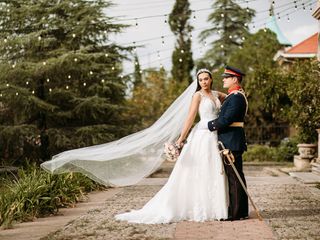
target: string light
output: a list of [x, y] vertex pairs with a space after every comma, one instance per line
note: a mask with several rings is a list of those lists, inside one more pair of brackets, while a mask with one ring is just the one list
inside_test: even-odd
[[103, 83], [106, 81], [103, 79], [100, 81]]
[[42, 37], [40, 36], [38, 36], [38, 40], [41, 41]]
[[35, 91], [33, 89], [32, 94], [35, 94]]
[[53, 89], [49, 88], [49, 92], [52, 92], [52, 90]]
[[16, 96], [20, 95], [18, 94], [20, 93], [16, 92]]
[[72, 36], [74, 39], [76, 36], [76, 34], [73, 33]]
[[88, 72], [91, 74], [89, 75], [93, 75], [93, 71]]
[[138, 26], [138, 21], [136, 17], [135, 22], [136, 20], [135, 25], [137, 29]]
[[8, 83], [5, 85], [8, 87], [11, 85]]
[[71, 79], [71, 75], [68, 75], [68, 79]]
[[50, 79], [48, 77], [46, 81], [49, 82], [50, 82]]
[[86, 86], [86, 82], [85, 83], [84, 81], [83, 86]]
[[26, 81], [26, 85], [30, 84], [28, 83], [30, 82]]
[[44, 60], [43, 65], [46, 65], [46, 62]]
[[74, 58], [74, 62], [77, 62], [79, 60], [76, 58]]
[[66, 87], [67, 91], [69, 88], [68, 84]]

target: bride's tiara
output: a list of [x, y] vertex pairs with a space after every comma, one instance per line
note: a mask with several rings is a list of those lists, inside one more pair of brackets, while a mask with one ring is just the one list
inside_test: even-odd
[[204, 68], [200, 69], [197, 71], [196, 77], [197, 75], [197, 78], [199, 74], [204, 73], [208, 73], [210, 76], [211, 78], [212, 74], [208, 69]]

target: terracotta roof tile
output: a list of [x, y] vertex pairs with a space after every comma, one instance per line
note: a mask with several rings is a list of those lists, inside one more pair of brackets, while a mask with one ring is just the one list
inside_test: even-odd
[[285, 52], [288, 54], [302, 54], [313, 53], [317, 53], [318, 47], [318, 33], [316, 33], [314, 34], [308, 38], [290, 48], [290, 49]]

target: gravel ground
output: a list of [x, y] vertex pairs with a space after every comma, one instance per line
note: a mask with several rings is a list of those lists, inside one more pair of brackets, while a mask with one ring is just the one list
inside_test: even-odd
[[[313, 187], [304, 185], [287, 177], [288, 181], [283, 181], [287, 176], [279, 171], [277, 166], [268, 167], [264, 166], [262, 167], [246, 167], [246, 174], [250, 180], [248, 184], [251, 195], [260, 210], [262, 215], [274, 232], [277, 239], [305, 239], [303, 240], [320, 239], [320, 191]], [[115, 240], [121, 239], [136, 240], [150, 240], [173, 239], [176, 223], [168, 224], [144, 225], [146, 224], [131, 224], [121, 221], [117, 221], [112, 217], [118, 213], [140, 208], [162, 187], [158, 185], [153, 185], [147, 186], [142, 185], [138, 186], [125, 187], [122, 191], [115, 196], [107, 200], [103, 207], [91, 211], [79, 218], [71, 222], [63, 228], [56, 232], [49, 235], [42, 239], [49, 240], [102, 239]], [[261, 177], [266, 178], [266, 181], [260, 181]], [[161, 177], [165, 176], [165, 172], [161, 172]]]
[[162, 187], [158, 185], [159, 186], [139, 186], [125, 187], [122, 191], [112, 198], [107, 200], [105, 206], [99, 209], [94, 210], [70, 223], [66, 226], [55, 233], [51, 234], [44, 239], [66, 240], [95, 239], [121, 240], [125, 239], [132, 240], [149, 240], [172, 239], [175, 231], [176, 223], [168, 224], [155, 224], [151, 225], [127, 223], [123, 221], [116, 221], [113, 216], [116, 214], [134, 209], [139, 209]]

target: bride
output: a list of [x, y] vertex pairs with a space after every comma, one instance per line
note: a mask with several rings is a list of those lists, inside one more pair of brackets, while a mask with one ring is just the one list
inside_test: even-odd
[[174, 102], [166, 111], [151, 127], [113, 142], [94, 146], [66, 151], [54, 156], [52, 160], [45, 162], [40, 166], [51, 173], [76, 172], [81, 172], [96, 181], [109, 186], [122, 186], [133, 185], [156, 170], [164, 160], [162, 156], [164, 143], [175, 139], [181, 133], [176, 143], [181, 146], [186, 138], [198, 112], [200, 116], [200, 120], [193, 128], [190, 133], [172, 172], [167, 182], [159, 192], [141, 209], [116, 215], [115, 218], [119, 220], [125, 220], [129, 222], [151, 224], [175, 222], [184, 220], [197, 221], [228, 219], [228, 184], [227, 179], [217, 145], [217, 133], [209, 131], [207, 125], [208, 121], [217, 118], [220, 106], [225, 94], [211, 90], [212, 84], [212, 75], [208, 69], [200, 69], [197, 73], [197, 80], [192, 83]]

